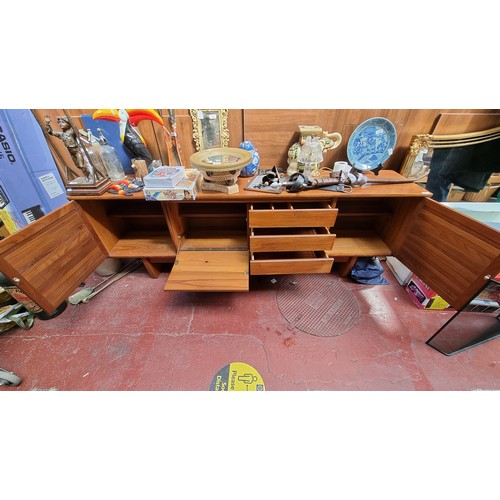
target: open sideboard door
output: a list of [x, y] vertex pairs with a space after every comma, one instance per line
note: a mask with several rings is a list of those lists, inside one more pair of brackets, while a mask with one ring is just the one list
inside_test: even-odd
[[47, 313], [52, 313], [109, 255], [77, 202], [72, 201], [46, 215], [0, 242], [0, 270]]
[[249, 255], [248, 250], [201, 250], [180, 250], [175, 261], [164, 289], [169, 290], [223, 292], [249, 292]]
[[177, 255], [165, 286], [165, 290], [207, 292], [249, 292], [249, 254], [247, 237], [233, 236], [226, 237], [204, 238], [181, 238]]
[[500, 270], [500, 232], [489, 226], [433, 200], [426, 198], [419, 201], [418, 207], [406, 207], [406, 221], [400, 221], [400, 233], [394, 236], [391, 245], [393, 255], [440, 295], [453, 307], [457, 309], [464, 305], [484, 283], [484, 277], [488, 275], [495, 276]]

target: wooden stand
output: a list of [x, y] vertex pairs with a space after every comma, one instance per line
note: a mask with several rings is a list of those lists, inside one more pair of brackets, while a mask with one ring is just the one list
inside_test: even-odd
[[204, 181], [202, 181], [201, 188], [205, 191], [214, 191], [223, 193], [228, 194], [234, 194], [239, 192], [239, 188], [237, 184], [235, 184], [228, 186], [223, 184], [215, 183]]
[[75, 196], [97, 196], [101, 195], [107, 191], [112, 184], [111, 180], [108, 178], [104, 178], [94, 184], [87, 184], [83, 183], [79, 184], [78, 183], [72, 184], [70, 183], [66, 185], [66, 190], [68, 195]]
[[141, 179], [141, 180], [148, 174], [148, 170], [147, 165], [145, 160], [137, 160], [137, 159], [132, 162], [132, 167], [134, 171], [135, 175], [135, 177]]

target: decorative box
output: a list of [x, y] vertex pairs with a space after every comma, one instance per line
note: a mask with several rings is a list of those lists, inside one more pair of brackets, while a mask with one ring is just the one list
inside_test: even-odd
[[148, 201], [175, 201], [187, 199], [188, 200], [195, 200], [201, 184], [202, 177], [200, 172], [196, 169], [183, 169], [184, 174], [184, 178], [173, 187], [169, 188], [158, 188], [144, 187], [143, 191], [145, 199]]
[[145, 187], [150, 188], [169, 188], [174, 187], [185, 177], [185, 169], [181, 166], [160, 166], [145, 176], [143, 179]]
[[450, 307], [450, 305], [440, 296], [419, 278], [414, 273], [406, 287], [406, 289], [410, 296], [418, 307], [422, 309], [442, 310]]

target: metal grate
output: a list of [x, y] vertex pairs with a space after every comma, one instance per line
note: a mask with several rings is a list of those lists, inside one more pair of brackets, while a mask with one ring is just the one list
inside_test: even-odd
[[280, 311], [288, 322], [299, 330], [309, 334], [324, 337], [338, 336], [347, 332], [356, 325], [360, 317], [360, 307], [352, 292], [343, 285], [337, 276], [329, 275], [301, 275], [285, 276], [281, 279], [277, 293], [277, 304]]

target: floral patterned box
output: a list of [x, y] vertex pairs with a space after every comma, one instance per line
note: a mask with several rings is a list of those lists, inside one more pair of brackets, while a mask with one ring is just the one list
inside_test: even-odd
[[170, 188], [149, 188], [145, 187], [143, 190], [145, 199], [148, 201], [177, 201], [186, 199], [187, 200], [195, 200], [201, 184], [202, 177], [200, 172], [196, 169], [185, 169], [184, 174], [184, 178], [175, 185], [177, 186]]

